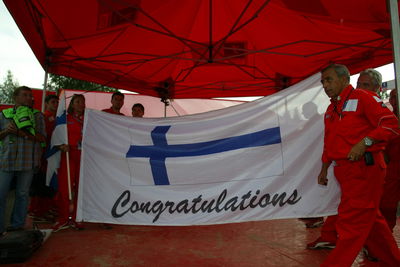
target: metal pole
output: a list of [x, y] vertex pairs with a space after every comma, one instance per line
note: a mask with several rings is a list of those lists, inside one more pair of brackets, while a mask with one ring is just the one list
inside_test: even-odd
[[[399, 104], [400, 102], [400, 95], [399, 91], [400, 81], [400, 35], [399, 20], [398, 5], [397, 0], [388, 0], [391, 20], [391, 24], [392, 40], [394, 59], [395, 83], [395, 90], [397, 90], [397, 103]], [[400, 119], [399, 121], [399, 128], [400, 126]], [[398, 106], [397, 104], [398, 108], [399, 110], [399, 105]]]
[[44, 81], [44, 85], [42, 95], [42, 100], [41, 111], [44, 112], [45, 110], [45, 99], [47, 90], [47, 86], [48, 76], [47, 68], [46, 67]]

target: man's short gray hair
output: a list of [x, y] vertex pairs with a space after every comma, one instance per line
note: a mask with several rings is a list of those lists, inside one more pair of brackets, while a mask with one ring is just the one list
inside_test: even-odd
[[338, 77], [346, 77], [349, 82], [350, 80], [350, 73], [348, 69], [345, 65], [339, 64], [331, 64], [322, 70], [321, 73], [325, 72], [326, 70], [333, 68]]
[[365, 71], [360, 72], [360, 76], [364, 75], [368, 75], [372, 80], [374, 84], [375, 85], [380, 87], [382, 84], [382, 77], [381, 73], [377, 71], [374, 69], [368, 68], [370, 69], [363, 70]]

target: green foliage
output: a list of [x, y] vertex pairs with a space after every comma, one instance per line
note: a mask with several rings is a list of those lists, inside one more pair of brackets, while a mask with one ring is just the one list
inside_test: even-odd
[[113, 92], [117, 90], [117, 89], [105, 86], [90, 82], [79, 80], [72, 78], [67, 77], [53, 74], [49, 74], [48, 89], [57, 91], [61, 89], [72, 89], [90, 91], [96, 91]]
[[14, 101], [12, 96], [15, 88], [19, 86], [18, 82], [13, 80], [15, 79], [14, 78], [12, 73], [9, 69], [7, 72], [7, 76], [4, 79], [3, 83], [1, 84], [0, 85], [0, 103], [5, 104], [12, 104]]
[[378, 96], [382, 99], [388, 99], [389, 97], [388, 91], [385, 90], [385, 91], [382, 90], [378, 92]]

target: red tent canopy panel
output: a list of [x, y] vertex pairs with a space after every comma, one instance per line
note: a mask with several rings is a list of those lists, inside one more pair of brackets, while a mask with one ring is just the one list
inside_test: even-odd
[[159, 97], [176, 98], [201, 98], [268, 95], [300, 81], [333, 62], [347, 65], [353, 74], [366, 68], [380, 66], [393, 61], [389, 14], [384, 0], [308, 0], [307, 4], [297, 0], [193, 0], [189, 1], [169, 0], [70, 0], [66, 1], [24, 0], [3, 0], [29, 44], [45, 70], [57, 74]]

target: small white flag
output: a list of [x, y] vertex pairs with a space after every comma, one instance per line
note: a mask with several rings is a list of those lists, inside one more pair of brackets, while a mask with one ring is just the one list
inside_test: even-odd
[[63, 144], [68, 144], [67, 125], [66, 107], [65, 94], [63, 90], [60, 96], [60, 100], [56, 116], [55, 128], [52, 134], [51, 139], [50, 145], [46, 154], [46, 158], [48, 163], [47, 167], [46, 180], [46, 185], [56, 188], [58, 187], [57, 173], [60, 165], [61, 155], [61, 151], [56, 147]]

